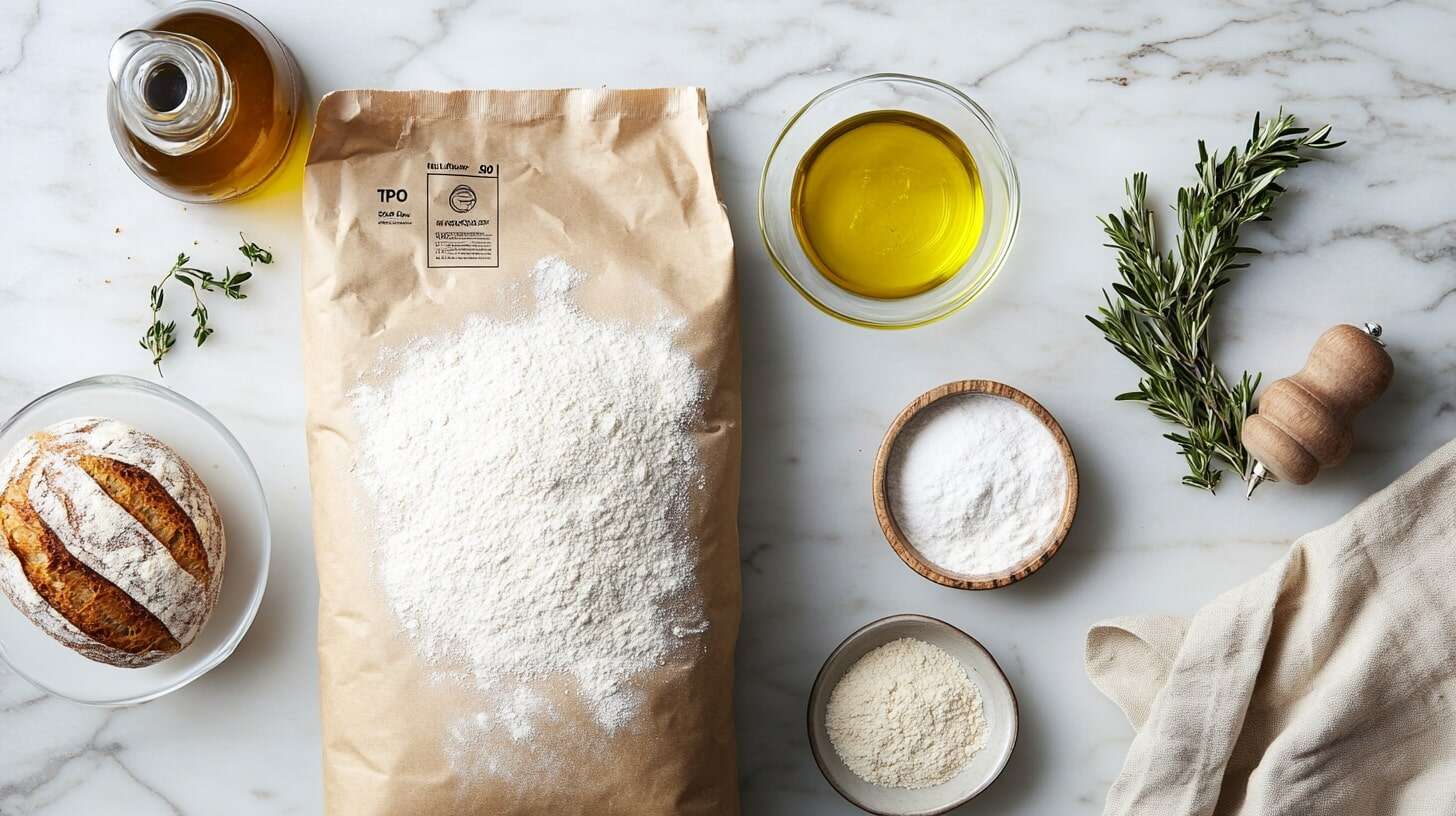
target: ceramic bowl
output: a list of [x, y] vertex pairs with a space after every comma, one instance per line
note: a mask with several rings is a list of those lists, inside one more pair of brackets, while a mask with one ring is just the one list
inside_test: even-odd
[[[819, 768], [832, 787], [848, 801], [866, 812], [883, 816], [933, 816], [947, 812], [973, 799], [988, 787], [1005, 768], [1016, 743], [1019, 726], [1018, 704], [1010, 683], [992, 655], [973, 637], [941, 620], [922, 615], [900, 614], [874, 621], [850, 635], [828, 656], [811, 689], [808, 711], [808, 732], [811, 749]], [[957, 776], [940, 785], [919, 789], [904, 789], [879, 786], [861, 779], [843, 763], [829, 739], [825, 723], [829, 697], [844, 674], [869, 651], [895, 640], [908, 637], [924, 641], [943, 649], [959, 662], [980, 691], [988, 729], [985, 746]]]
[[179, 653], [145, 668], [122, 668], [88, 660], [45, 634], [0, 595], [0, 658], [16, 673], [43, 690], [78, 703], [97, 706], [122, 706], [155, 699], [185, 686], [223, 662], [236, 648], [251, 624], [262, 600], [267, 579], [271, 546], [268, 510], [262, 486], [249, 458], [232, 434], [201, 406], [167, 388], [128, 376], [100, 376], [72, 383], [32, 401], [0, 427], [0, 457], [27, 435], [55, 422], [81, 416], [105, 416], [120, 420], [167, 443], [194, 467], [218, 505], [223, 521], [227, 546], [220, 597], [215, 610], [195, 640]]

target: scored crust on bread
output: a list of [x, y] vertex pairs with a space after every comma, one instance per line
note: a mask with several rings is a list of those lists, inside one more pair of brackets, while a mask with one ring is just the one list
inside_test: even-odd
[[164, 443], [113, 419], [81, 418], [53, 425], [26, 438], [0, 465], [0, 586], [22, 613], [65, 645], [94, 660], [129, 667], [149, 665], [186, 647], [201, 629], [218, 598], [226, 546], [216, 505], [195, 471]]

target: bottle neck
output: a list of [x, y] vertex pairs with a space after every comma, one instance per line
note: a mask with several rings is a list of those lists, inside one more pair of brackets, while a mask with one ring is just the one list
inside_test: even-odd
[[121, 36], [112, 48], [110, 66], [117, 110], [128, 131], [138, 140], [168, 155], [183, 155], [197, 150], [217, 137], [227, 125], [234, 103], [233, 82], [214, 50], [202, 41], [189, 36], [164, 32], [135, 30]]

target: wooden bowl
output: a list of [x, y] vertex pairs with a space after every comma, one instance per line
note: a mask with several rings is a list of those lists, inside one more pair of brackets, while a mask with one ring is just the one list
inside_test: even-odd
[[[944, 621], [924, 615], [897, 614], [871, 622], [846, 638], [827, 658], [813, 684], [808, 705], [808, 735], [813, 758], [830, 785], [851, 804], [878, 816], [935, 816], [957, 808], [983, 792], [1005, 769], [1015, 746], [1019, 730], [1018, 702], [1009, 680], [990, 652], [974, 637]], [[845, 673], [868, 652], [897, 639], [908, 637], [924, 641], [943, 649], [960, 664], [980, 692], [988, 729], [984, 746], [956, 776], [938, 786], [917, 789], [881, 787], [858, 777], [840, 758], [829, 737], [826, 724], [829, 697]]]
[[[984, 590], [1004, 587], [1025, 578], [1038, 570], [1058, 552], [1073, 523], [1078, 501], [1078, 473], [1073, 452], [1060, 425], [1044, 407], [1025, 393], [999, 382], [988, 380], [962, 380], [945, 384], [922, 394], [902, 410], [889, 427], [878, 451], [873, 472], [873, 501], [878, 520], [888, 542], [903, 561], [920, 575], [939, 584], [959, 589]], [[1030, 412], [1048, 428], [1060, 450], [1067, 472], [1067, 494], [1057, 529], [1041, 549], [1021, 562], [1002, 572], [984, 575], [965, 575], [944, 570], [920, 554], [902, 532], [891, 511], [887, 480], [891, 455], [903, 429], [925, 409], [940, 400], [964, 395], [984, 395], [1011, 400]]]

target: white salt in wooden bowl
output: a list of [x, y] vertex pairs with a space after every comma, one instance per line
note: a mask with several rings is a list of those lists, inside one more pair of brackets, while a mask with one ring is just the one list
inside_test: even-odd
[[[876, 620], [853, 633], [828, 656], [813, 685], [808, 704], [808, 736], [815, 760], [829, 784], [850, 803], [876, 816], [933, 816], [951, 811], [982, 793], [1000, 774], [1010, 759], [1019, 731], [1018, 704], [1011, 684], [989, 651], [970, 635], [939, 619], [915, 614], [900, 614]], [[914, 638], [937, 646], [957, 660], [980, 691], [988, 729], [984, 746], [961, 772], [947, 782], [932, 787], [916, 789], [893, 788], [876, 785], [859, 777], [844, 764], [833, 746], [826, 728], [827, 701], [840, 680], [857, 661], [870, 651], [900, 638]]]
[[[874, 506], [877, 518], [887, 541], [903, 561], [918, 574], [939, 584], [959, 589], [980, 590], [1000, 588], [1019, 581], [1040, 569], [1059, 551], [1073, 523], [1078, 503], [1078, 473], [1073, 451], [1059, 423], [1040, 403], [1013, 387], [992, 380], [961, 380], [943, 385], [926, 392], [907, 405], [890, 425], [878, 451], [872, 476]], [[1048, 428], [1061, 453], [1067, 476], [1067, 488], [1063, 509], [1055, 530], [1048, 540], [1032, 555], [1000, 572], [984, 575], [964, 575], [946, 570], [921, 554], [903, 532], [892, 513], [888, 485], [888, 474], [891, 457], [902, 431], [924, 410], [941, 400], [964, 395], [983, 395], [1010, 400], [1029, 412]]]

